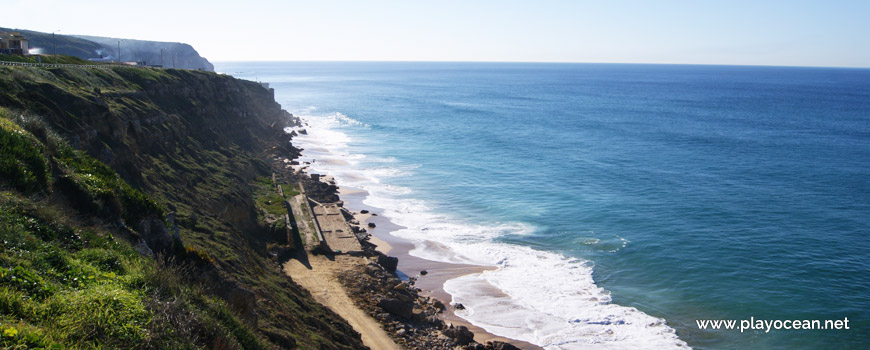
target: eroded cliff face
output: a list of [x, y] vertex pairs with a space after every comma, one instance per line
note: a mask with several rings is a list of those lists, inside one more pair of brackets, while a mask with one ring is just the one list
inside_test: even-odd
[[198, 69], [210, 71], [214, 71], [214, 66], [205, 58], [201, 57], [197, 51], [190, 45], [185, 43], [152, 41], [93, 36], [76, 35], [71, 38], [83, 39], [98, 44], [102, 47], [91, 53], [92, 57], [102, 56], [109, 59], [115, 59], [118, 53], [117, 46], [120, 40], [121, 60], [126, 61], [144, 61], [149, 65], [160, 65], [166, 68]]
[[204, 253], [210, 264], [204, 271], [208, 283], [215, 284], [215, 293], [227, 300], [243, 318], [251, 322], [271, 345], [284, 348], [363, 349], [358, 335], [346, 322], [312, 299], [310, 295], [287, 278], [265, 251], [270, 239], [267, 231], [258, 220], [253, 200], [254, 182], [272, 173], [268, 160], [276, 156], [295, 158], [299, 153], [290, 143], [284, 127], [298, 124], [298, 119], [284, 111], [274, 100], [273, 92], [256, 83], [208, 72], [181, 70], [158, 70], [135, 68], [58, 68], [0, 67], [0, 106], [41, 117], [72, 144], [108, 165], [132, 186], [148, 194], [171, 214], [170, 233], [177, 234], [189, 249]]
[[283, 127], [297, 123], [297, 119], [281, 109], [273, 98], [272, 92], [255, 83], [203, 72], [179, 70], [154, 71], [131, 68], [99, 69], [66, 68], [41, 71], [38, 76], [25, 76], [5, 81], [6, 105], [43, 116], [76, 147], [82, 149], [113, 168], [132, 186], [165, 195], [165, 202], [184, 204], [184, 198], [197, 198], [197, 206], [189, 211], [208, 216], [215, 214], [231, 223], [240, 224], [251, 218], [243, 209], [250, 206], [250, 194], [245, 186], [237, 185], [268, 173], [266, 165], [250, 155], [261, 155], [267, 148], [276, 147], [292, 156], [295, 149], [289, 146]]

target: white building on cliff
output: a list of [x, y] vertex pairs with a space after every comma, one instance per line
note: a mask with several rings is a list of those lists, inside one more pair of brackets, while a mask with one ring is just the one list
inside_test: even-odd
[[23, 55], [28, 53], [29, 49], [29, 41], [27, 38], [16, 32], [10, 32], [0, 31], [0, 54], [12, 54]]

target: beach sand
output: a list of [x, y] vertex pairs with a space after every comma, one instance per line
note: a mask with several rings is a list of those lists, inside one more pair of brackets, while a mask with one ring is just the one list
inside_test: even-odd
[[345, 289], [337, 279], [337, 274], [342, 271], [367, 264], [368, 260], [363, 257], [353, 257], [345, 255], [334, 256], [334, 261], [322, 255], [310, 255], [303, 251], [295, 258], [291, 259], [284, 264], [284, 272], [292, 277], [293, 281], [303, 287], [311, 293], [317, 302], [327, 306], [334, 312], [343, 318], [359, 333], [364, 344], [372, 349], [401, 350], [400, 346], [396, 344], [381, 326], [381, 324], [363, 311], [356, 304], [348, 295]]
[[[340, 187], [339, 191], [340, 197], [345, 204], [345, 208], [354, 212], [354, 216], [371, 235], [369, 242], [375, 244], [380, 252], [399, 258], [398, 269], [402, 278], [417, 277], [415, 287], [422, 289], [422, 294], [442, 301], [447, 306], [445, 311], [440, 316], [446, 323], [466, 327], [475, 334], [474, 340], [482, 344], [488, 341], [499, 341], [509, 343], [525, 350], [544, 350], [539, 346], [518, 340], [501, 337], [490, 333], [480, 327], [473, 325], [455, 314], [450, 295], [442, 287], [447, 280], [470, 274], [480, 273], [494, 267], [463, 264], [455, 264], [432, 261], [419, 258], [408, 254], [414, 247], [414, 243], [392, 235], [389, 233], [404, 227], [392, 223], [384, 216], [374, 215], [380, 210], [362, 203], [368, 193], [360, 189]], [[367, 222], [372, 222], [376, 224], [375, 228], [366, 227]], [[368, 210], [369, 214], [360, 214], [360, 210]], [[437, 244], [432, 243], [433, 247], [437, 249]], [[427, 275], [420, 274], [425, 270]]]

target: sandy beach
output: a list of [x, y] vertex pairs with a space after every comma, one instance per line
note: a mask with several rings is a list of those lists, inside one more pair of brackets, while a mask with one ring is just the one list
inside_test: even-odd
[[[339, 195], [344, 202], [346, 208], [355, 213], [354, 217], [365, 227], [368, 222], [375, 223], [375, 228], [366, 228], [371, 235], [368, 242], [376, 245], [379, 251], [399, 259], [398, 268], [399, 275], [404, 279], [411, 277], [416, 277], [415, 287], [422, 289], [422, 294], [442, 301], [447, 306], [444, 312], [439, 316], [447, 323], [456, 326], [465, 326], [475, 334], [474, 339], [478, 342], [484, 344], [488, 341], [499, 341], [509, 343], [522, 349], [533, 350], [544, 350], [539, 346], [518, 340], [501, 337], [490, 333], [480, 327], [474, 325], [454, 314], [455, 307], [451, 304], [452, 298], [442, 287], [447, 280], [470, 274], [480, 273], [494, 267], [463, 264], [454, 264], [432, 261], [419, 258], [408, 253], [415, 247], [412, 242], [389, 234], [403, 227], [390, 222], [387, 218], [377, 215], [378, 209], [362, 203], [368, 193], [360, 189], [339, 187]], [[367, 210], [368, 214], [360, 214], [361, 210]], [[425, 275], [420, 273], [426, 271]]]
[[335, 256], [333, 261], [322, 255], [311, 255], [304, 252], [299, 252], [302, 256], [291, 259], [284, 264], [284, 272], [291, 276], [295, 282], [309, 291], [318, 302], [328, 307], [347, 321], [361, 336], [363, 343], [373, 349], [396, 350], [402, 350], [400, 346], [395, 343], [378, 322], [361, 310], [349, 296], [336, 277], [338, 272], [368, 263], [367, 258], [342, 255]]

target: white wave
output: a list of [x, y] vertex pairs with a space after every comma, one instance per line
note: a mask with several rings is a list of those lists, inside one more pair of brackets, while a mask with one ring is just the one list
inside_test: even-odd
[[322, 126], [331, 127], [349, 125], [353, 125], [362, 126], [368, 128], [372, 126], [339, 112], [322, 115], [314, 115], [313, 113], [317, 111], [317, 107], [311, 106], [296, 113], [304, 121], [313, 126], [324, 127]]
[[493, 243], [482, 243], [469, 246], [466, 250], [480, 251], [475, 256], [497, 262], [497, 268], [478, 274], [463, 276], [446, 282], [443, 289], [452, 296], [454, 303], [462, 303], [466, 308], [455, 313], [494, 334], [530, 342], [549, 350], [576, 349], [668, 349], [688, 347], [663, 320], [646, 314], [634, 308], [612, 304], [609, 293], [593, 283], [591, 264], [583, 260], [567, 258], [557, 254], [539, 251], [526, 247]]
[[336, 113], [332, 116], [336, 119], [349, 125], [359, 125], [367, 128], [371, 127], [371, 125], [352, 118], [345, 115], [341, 113]]
[[[434, 210], [425, 201], [409, 197], [413, 189], [388, 183], [393, 178], [413, 175], [418, 165], [405, 165], [394, 158], [367, 157], [351, 153], [347, 146], [353, 141], [341, 128], [366, 126], [339, 113], [322, 116], [308, 115], [301, 116], [310, 127], [307, 134], [294, 138], [294, 143], [305, 148], [303, 159], [338, 159], [344, 162], [317, 161], [310, 164], [312, 170], [333, 175], [340, 184], [364, 189], [369, 193], [363, 203], [383, 210], [382, 215], [404, 228], [392, 233], [397, 236], [412, 241], [415, 245], [410, 254], [428, 260], [491, 266], [493, 270], [449, 280], [444, 286], [455, 302], [462, 303], [467, 309], [456, 314], [494, 334], [538, 344], [548, 350], [587, 349], [663, 349], [688, 347], [663, 320], [646, 314], [634, 308], [613, 304], [608, 292], [594, 284], [591, 262], [525, 247], [495, 242], [496, 238], [508, 235], [530, 235], [536, 227], [518, 222], [472, 224]], [[615, 249], [628, 243], [620, 237]], [[584, 243], [599, 244], [597, 237]]]
[[364, 171], [368, 174], [379, 179], [389, 177], [400, 177], [413, 175], [413, 170], [418, 166], [410, 165], [412, 166], [396, 167], [388, 167], [384, 166], [365, 169]]

